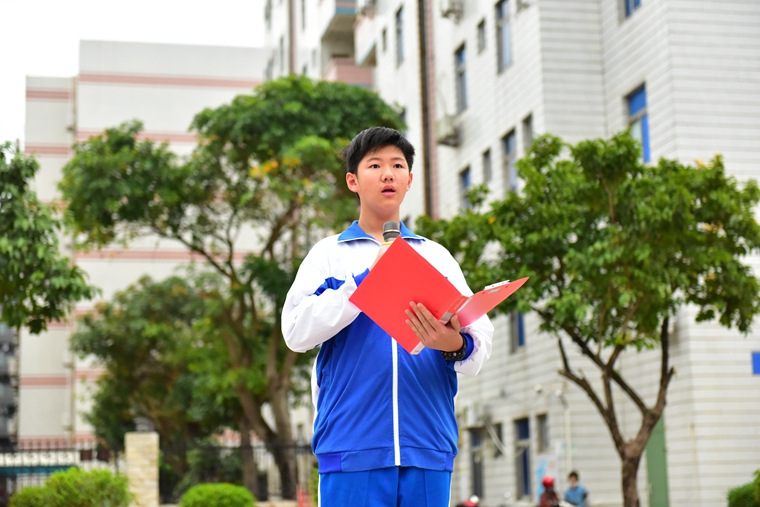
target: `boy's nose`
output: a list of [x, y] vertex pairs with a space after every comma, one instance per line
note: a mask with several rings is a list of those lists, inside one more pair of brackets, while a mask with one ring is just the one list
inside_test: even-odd
[[393, 171], [389, 169], [386, 169], [383, 173], [383, 181], [389, 180], [392, 181], [394, 177]]

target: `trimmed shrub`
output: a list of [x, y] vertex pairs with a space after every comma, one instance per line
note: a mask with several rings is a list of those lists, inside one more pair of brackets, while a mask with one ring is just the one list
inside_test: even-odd
[[223, 483], [216, 484], [203, 484], [197, 485], [188, 490], [181, 498], [179, 507], [255, 507], [255, 500], [251, 493], [244, 487]]
[[757, 500], [756, 495], [756, 488], [753, 483], [749, 483], [730, 490], [729, 491], [727, 496], [728, 502], [728, 507], [760, 507], [760, 501]]
[[50, 496], [49, 507], [128, 507], [132, 499], [132, 495], [128, 492], [128, 482], [126, 476], [113, 474], [108, 470], [95, 470], [87, 472], [77, 468], [71, 468], [65, 471], [54, 473], [46, 482], [44, 487]]
[[77, 468], [71, 468], [65, 471], [55, 472], [46, 482], [44, 486], [38, 487], [27, 487], [14, 494], [10, 500], [9, 507], [128, 507], [133, 497], [128, 490], [128, 483], [126, 477], [120, 475], [114, 476], [109, 470], [94, 470], [90, 472], [86, 472]]
[[49, 492], [44, 486], [29, 486], [17, 492], [10, 498], [9, 507], [47, 507], [51, 504], [51, 500]]

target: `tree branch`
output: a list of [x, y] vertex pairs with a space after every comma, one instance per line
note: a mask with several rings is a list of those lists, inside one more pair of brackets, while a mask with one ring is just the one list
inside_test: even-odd
[[559, 371], [560, 375], [570, 380], [583, 389], [587, 394], [596, 407], [598, 411], [605, 421], [618, 451], [622, 456], [625, 444], [614, 416], [610, 417], [610, 411], [605, 406], [587, 379], [576, 374], [572, 370], [569, 365], [569, 361], [561, 338], [558, 335], [557, 339], [564, 367], [564, 369]]
[[270, 257], [273, 257], [273, 249], [274, 245], [279, 238], [282, 229], [287, 223], [289, 219], [298, 207], [297, 198], [290, 201], [288, 209], [276, 219], [271, 229], [271, 233], [266, 245], [262, 250], [262, 253], [268, 253]]

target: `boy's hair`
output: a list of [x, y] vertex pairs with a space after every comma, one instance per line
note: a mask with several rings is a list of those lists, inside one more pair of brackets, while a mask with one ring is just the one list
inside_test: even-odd
[[341, 153], [347, 172], [356, 174], [360, 161], [368, 154], [376, 151], [388, 146], [395, 146], [402, 152], [407, 162], [410, 171], [411, 173], [415, 151], [411, 143], [397, 130], [390, 128], [377, 126], [366, 129], [355, 136], [350, 143]]
[[579, 476], [577, 472], [573, 470], [573, 472], [572, 470], [568, 476], [568, 478], [575, 478], [577, 481], [579, 478]]

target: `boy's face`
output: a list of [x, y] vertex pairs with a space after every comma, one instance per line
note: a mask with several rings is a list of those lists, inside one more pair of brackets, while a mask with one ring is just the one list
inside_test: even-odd
[[356, 174], [347, 173], [346, 180], [349, 189], [359, 195], [362, 213], [370, 213], [375, 218], [385, 220], [395, 218], [399, 211], [400, 206], [411, 185], [413, 176], [409, 170], [407, 162], [401, 150], [394, 146], [387, 146], [368, 154], [359, 162]]

